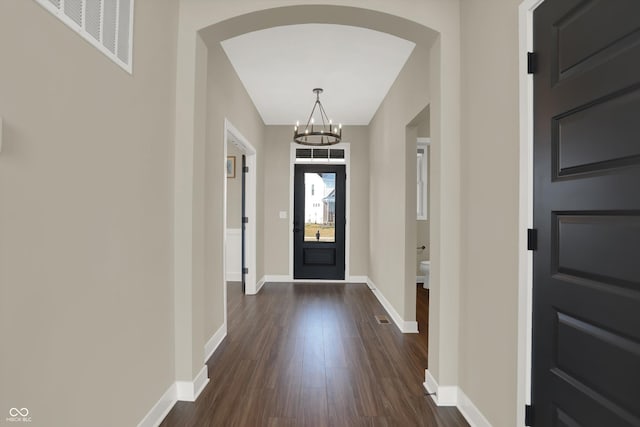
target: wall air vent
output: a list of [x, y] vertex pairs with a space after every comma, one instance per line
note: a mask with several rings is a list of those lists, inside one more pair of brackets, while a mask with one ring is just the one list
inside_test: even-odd
[[128, 72], [132, 74], [132, 45], [134, 0], [34, 0], [37, 2], [117, 64]]

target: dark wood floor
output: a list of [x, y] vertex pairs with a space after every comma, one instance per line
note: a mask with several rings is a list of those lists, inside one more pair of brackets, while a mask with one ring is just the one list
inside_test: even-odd
[[422, 386], [427, 360], [426, 322], [428, 318], [428, 291], [418, 287], [418, 317], [420, 334], [403, 334], [393, 325], [379, 325], [374, 316], [386, 313], [365, 284], [266, 284], [258, 296], [243, 296], [238, 284], [230, 284], [228, 294], [228, 335], [208, 363], [210, 381], [195, 403], [178, 402], [161, 426], [340, 426], [430, 426], [447, 427], [468, 426], [456, 408], [437, 408]]

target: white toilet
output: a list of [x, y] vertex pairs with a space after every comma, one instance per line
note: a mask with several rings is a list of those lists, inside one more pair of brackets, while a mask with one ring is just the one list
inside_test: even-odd
[[427, 261], [421, 261], [420, 264], [420, 270], [422, 273], [424, 277], [423, 288], [425, 289], [429, 289], [430, 264], [430, 260], [425, 260]]

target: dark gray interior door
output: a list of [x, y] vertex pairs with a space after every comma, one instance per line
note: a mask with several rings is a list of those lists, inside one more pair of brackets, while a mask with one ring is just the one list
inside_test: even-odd
[[534, 78], [534, 226], [538, 231], [538, 248], [533, 254], [533, 349], [532, 396], [535, 426], [640, 427], [640, 0], [546, 0], [534, 12], [534, 50], [538, 59]]
[[246, 225], [248, 221], [246, 210], [246, 179], [248, 171], [246, 163], [246, 157], [243, 153], [242, 157], [241, 184], [241, 213], [242, 217], [241, 230], [241, 270], [242, 292], [246, 292], [246, 278], [248, 271], [246, 263]]
[[294, 246], [294, 279], [322, 279], [341, 280], [345, 278], [345, 225], [346, 221], [345, 208], [345, 165], [314, 165], [296, 164], [295, 168], [294, 181], [294, 216], [293, 220]]

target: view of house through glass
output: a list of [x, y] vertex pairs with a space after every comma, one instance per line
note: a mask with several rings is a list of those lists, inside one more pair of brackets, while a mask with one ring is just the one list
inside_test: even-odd
[[314, 241], [325, 242], [335, 242], [335, 189], [336, 173], [304, 173], [305, 197], [305, 227], [304, 240], [308, 242]]

